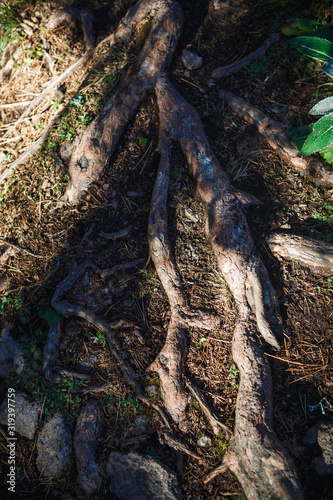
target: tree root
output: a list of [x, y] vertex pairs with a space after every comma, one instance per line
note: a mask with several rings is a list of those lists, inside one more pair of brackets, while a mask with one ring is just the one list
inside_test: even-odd
[[308, 267], [314, 271], [327, 275], [331, 275], [333, 272], [333, 245], [324, 242], [301, 236], [274, 233], [266, 240], [273, 254], [280, 258], [284, 259], [286, 258], [297, 262], [303, 266]]
[[260, 56], [264, 54], [273, 44], [278, 42], [280, 38], [280, 34], [274, 34], [264, 42], [264, 44], [256, 50], [244, 57], [235, 62], [225, 66], [217, 68], [212, 72], [211, 77], [214, 78], [220, 78], [225, 77], [237, 72], [241, 69], [250, 64], [256, 59]]
[[[279, 347], [274, 332], [279, 333], [281, 329], [281, 321], [278, 314], [276, 297], [263, 264], [255, 253], [253, 243], [247, 223], [234, 189], [229, 183], [207, 141], [200, 119], [196, 112], [175, 90], [165, 77], [157, 81], [156, 90], [161, 122], [170, 138], [178, 141], [186, 157], [197, 186], [197, 190], [206, 207], [207, 215], [206, 231], [215, 253], [219, 267], [236, 301], [238, 312], [238, 319], [233, 338], [233, 358], [240, 371], [240, 386], [237, 400], [235, 429], [225, 461], [241, 483], [248, 498], [303, 498], [296, 471], [288, 455], [274, 434], [272, 416], [272, 386], [270, 370], [257, 343], [258, 333], [274, 347]], [[161, 162], [166, 158], [166, 153], [162, 149]], [[186, 122], [182, 119], [186, 115]]]
[[221, 98], [225, 100], [234, 112], [235, 112], [249, 123], [255, 126], [264, 137], [270, 146], [278, 153], [280, 157], [286, 160], [303, 176], [308, 178], [320, 186], [328, 188], [332, 188], [333, 184], [333, 174], [327, 169], [321, 161], [314, 157], [305, 158], [301, 156], [300, 152], [294, 147], [284, 132], [284, 127], [278, 122], [272, 119], [242, 99], [230, 92], [220, 90], [219, 94]]
[[[279, 349], [278, 339], [282, 329], [276, 298], [265, 268], [256, 252], [238, 193], [230, 184], [209, 145], [198, 114], [176, 91], [164, 75], [175, 47], [181, 24], [182, 17], [177, 3], [170, 0], [142, 0], [129, 12], [116, 32], [126, 29], [131, 33], [137, 23], [150, 16], [152, 27], [141, 52], [114, 96], [103, 111], [85, 131], [70, 160], [70, 181], [66, 194], [67, 200], [75, 204], [89, 184], [98, 178], [109, 159], [122, 132], [148, 90], [154, 88], [158, 103], [160, 120], [159, 141], [160, 162], [152, 199], [148, 231], [150, 253], [170, 304], [171, 315], [164, 347], [150, 368], [159, 374], [164, 403], [169, 413], [182, 430], [189, 428], [185, 412], [187, 401], [183, 380], [185, 359], [187, 352], [187, 331], [190, 326], [211, 330], [219, 321], [211, 314], [191, 311], [183, 289], [181, 277], [175, 263], [167, 233], [167, 196], [170, 164], [169, 153], [171, 141], [178, 142], [186, 158], [207, 214], [206, 232], [216, 256], [217, 263], [236, 301], [238, 316], [233, 338], [233, 358], [240, 371], [240, 386], [237, 400], [235, 429], [224, 462], [236, 475], [250, 499], [276, 498], [302, 499], [302, 493], [295, 469], [286, 451], [279, 442], [274, 432], [272, 413], [272, 383], [270, 369], [257, 342], [260, 336], [274, 348]], [[90, 311], [61, 300], [60, 297], [85, 270], [84, 266], [59, 286], [51, 303], [61, 315], [83, 317], [104, 333], [114, 356], [119, 363], [125, 380], [132, 386], [141, 401], [151, 404], [143, 394], [133, 371], [119, 345], [113, 327]]]
[[129, 11], [114, 34], [114, 40], [129, 40], [137, 25], [148, 18], [152, 19], [150, 32], [136, 61], [130, 68], [115, 94], [105, 107], [103, 111], [87, 128], [83, 134], [79, 144], [75, 149], [72, 155], [69, 166], [70, 181], [64, 197], [65, 200], [73, 204], [77, 203], [82, 194], [92, 182], [98, 178], [113, 152], [125, 128], [145, 96], [148, 90], [152, 89], [157, 77], [166, 70], [174, 51], [182, 26], [182, 14], [177, 3], [170, 0], [160, 0], [156, 3], [149, 0], [142, 0]]
[[73, 317], [78, 317], [84, 319], [98, 330], [100, 330], [105, 336], [109, 345], [110, 351], [119, 364], [120, 369], [125, 380], [132, 388], [138, 397], [142, 402], [156, 410], [159, 414], [164, 424], [170, 429], [170, 425], [168, 419], [163, 409], [158, 405], [150, 401], [145, 395], [140, 385], [137, 380], [138, 375], [129, 363], [127, 353], [123, 351], [117, 339], [116, 332], [122, 328], [134, 327], [131, 323], [121, 320], [111, 323], [101, 318], [91, 311], [84, 308], [79, 305], [60, 299], [83, 275], [89, 267], [97, 270], [96, 266], [90, 261], [87, 261], [74, 269], [64, 281], [59, 284], [53, 296], [51, 303], [58, 314], [66, 318]]
[[161, 282], [169, 300], [171, 312], [171, 317], [164, 346], [156, 360], [150, 365], [149, 369], [158, 373], [160, 379], [162, 398], [169, 413], [182, 430], [186, 430], [187, 426], [185, 410], [188, 403], [188, 398], [184, 390], [184, 385], [182, 379], [184, 375], [184, 366], [187, 353], [187, 333], [190, 326], [210, 330], [219, 325], [219, 319], [209, 314], [202, 312], [192, 313], [189, 308], [188, 301], [184, 291], [180, 274], [175, 263], [168, 237], [167, 226], [167, 196], [168, 192], [170, 164], [169, 155], [169, 142], [165, 137], [166, 127], [162, 113], [160, 113], [160, 132], [158, 149], [161, 157], [155, 185], [152, 197], [148, 228], [148, 235], [150, 254]]

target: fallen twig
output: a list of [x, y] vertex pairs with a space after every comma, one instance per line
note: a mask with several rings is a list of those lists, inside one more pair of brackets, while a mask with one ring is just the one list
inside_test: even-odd
[[211, 77], [214, 78], [220, 78], [225, 77], [237, 72], [241, 69], [250, 64], [256, 59], [260, 56], [264, 54], [270, 47], [280, 39], [280, 34], [274, 34], [263, 43], [263, 45], [251, 53], [235, 62], [225, 66], [217, 68], [212, 72]]
[[197, 454], [194, 452], [186, 445], [181, 441], [174, 436], [171, 432], [164, 429], [162, 429], [159, 433], [159, 440], [161, 444], [165, 444], [174, 449], [175, 450], [179, 451], [198, 460], [202, 460], [202, 457]]
[[291, 163], [300, 174], [309, 178], [314, 182], [323, 187], [327, 187], [332, 188], [333, 184], [333, 174], [325, 167], [321, 161], [314, 157], [305, 158], [301, 156], [300, 152], [294, 147], [284, 132], [284, 128], [281, 124], [265, 115], [264, 113], [230, 92], [220, 90], [219, 94], [221, 98], [225, 100], [234, 112], [256, 127], [273, 149], [284, 159]]
[[10, 109], [12, 108], [24, 106], [30, 103], [32, 101], [30, 100], [26, 100], [28, 101], [23, 101], [19, 102], [4, 104], [0, 104], [0, 109]]
[[21, 247], [20, 247], [8, 242], [5, 240], [1, 238], [0, 239], [0, 243], [8, 246], [16, 250], [16, 251], [25, 253], [35, 258], [46, 259], [50, 258], [47, 256], [35, 254]]
[[198, 402], [209, 422], [212, 427], [214, 434], [218, 435], [221, 429], [223, 430], [227, 437], [231, 437], [232, 433], [231, 429], [217, 419], [211, 412], [207, 404], [204, 399], [204, 397], [196, 387], [192, 383], [188, 378], [186, 384], [192, 394]]

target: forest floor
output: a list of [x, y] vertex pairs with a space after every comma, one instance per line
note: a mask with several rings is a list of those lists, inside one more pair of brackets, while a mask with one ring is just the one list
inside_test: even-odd
[[[0, 122], [3, 170], [38, 138], [52, 117], [61, 111], [41, 149], [0, 186], [0, 253], [8, 250], [6, 242], [24, 250], [11, 247], [12, 255], [0, 263], [0, 297], [1, 329], [11, 322], [13, 336], [22, 343], [26, 359], [24, 372], [0, 383], [1, 401], [9, 386], [29, 392], [33, 398], [45, 402], [40, 425], [59, 408], [65, 412], [72, 430], [81, 407], [90, 398], [97, 398], [103, 406], [107, 426], [99, 443], [97, 460], [103, 467], [111, 450], [134, 450], [154, 456], [175, 469], [174, 451], [158, 441], [158, 423], [152, 411], [143, 405], [122, 378], [119, 367], [108, 349], [105, 336], [79, 319], [63, 322], [61, 342], [55, 364], [76, 371], [82, 358], [96, 356], [90, 382], [65, 377], [60, 387], [44, 380], [42, 368], [44, 343], [50, 326], [59, 319], [50, 304], [54, 291], [72, 268], [90, 259], [101, 270], [139, 261], [134, 267], [120, 267], [110, 280], [89, 270], [70, 291], [70, 298], [110, 321], [127, 320], [137, 325], [139, 335], [125, 330], [119, 338], [139, 373], [142, 386], [155, 386], [155, 398], [159, 399], [159, 377], [146, 371], [163, 346], [170, 314], [168, 302], [152, 262], [148, 262], [147, 221], [159, 157], [157, 151], [158, 115], [154, 94], [148, 96], [132, 121], [101, 179], [88, 190], [78, 206], [56, 207], [67, 186], [68, 174], [59, 153], [62, 142], [70, 141], [84, 129], [115, 90], [130, 61], [135, 58], [138, 41], [105, 58], [99, 68], [92, 69], [107, 48], [101, 50], [35, 109], [31, 118], [19, 124], [14, 134], [5, 136], [24, 108], [3, 105], [29, 100], [44, 89], [52, 76], [45, 62], [41, 29], [49, 41], [55, 74], [59, 74], [86, 51], [81, 29], [62, 26], [53, 31], [44, 29], [47, 20], [58, 8], [73, 3], [52, 0], [45, 2], [20, 2], [18, 17], [33, 21], [32, 33], [22, 35], [28, 48], [19, 56], [10, 78], [1, 85]], [[311, 122], [307, 112], [314, 104], [331, 93], [331, 80], [321, 70], [321, 66], [290, 47], [284, 36], [250, 66], [220, 80], [211, 79], [212, 70], [236, 60], [258, 48], [291, 17], [305, 17], [333, 25], [333, 11], [327, 2], [294, 2], [234, 0], [214, 9], [215, 2], [182, 0], [186, 25], [169, 73], [173, 85], [198, 111], [211, 145], [234, 186], [257, 197], [263, 205], [247, 209], [247, 217], [256, 246], [266, 266], [278, 296], [284, 327], [283, 347], [279, 354], [267, 351], [274, 382], [274, 424], [277, 435], [294, 460], [308, 499], [333, 499], [332, 476], [318, 477], [310, 465], [320, 449], [304, 447], [302, 441], [306, 431], [321, 419], [333, 420], [332, 302], [333, 277], [322, 277], [290, 261], [279, 262], [272, 255], [264, 237], [279, 230], [328, 242], [333, 242], [333, 190], [321, 189], [298, 174], [270, 148], [255, 128], [236, 116], [219, 97], [219, 89], [230, 90], [279, 121], [293, 127]], [[168, 205], [169, 234], [192, 308], [206, 308], [221, 316], [222, 327], [210, 333], [194, 330], [190, 333], [186, 372], [207, 398], [212, 411], [232, 430], [238, 386], [238, 371], [231, 358], [231, 340], [236, 317], [235, 303], [219, 271], [203, 230], [204, 213], [180, 150], [174, 148]], [[183, 472], [176, 470], [185, 499], [244, 498], [240, 484], [230, 472], [204, 484], [203, 480], [221, 461], [228, 444], [223, 434], [213, 436], [195, 402], [187, 409], [193, 431], [186, 436], [186, 443], [202, 457], [202, 461], [183, 455]], [[36, 467], [36, 443], [20, 436], [17, 445], [18, 492], [29, 498], [78, 498], [74, 465], [54, 483], [42, 478]], [[130, 2], [89, 1], [83, 3], [95, 13], [94, 32], [101, 41], [124, 15]], [[203, 57], [203, 67], [192, 71], [185, 69], [180, 56], [185, 47]], [[86, 396], [81, 391], [88, 385], [100, 385], [108, 381], [115, 381], [107, 393]], [[5, 482], [6, 447], [4, 439], [0, 446], [0, 483]], [[135, 420], [141, 415], [146, 416], [148, 429], [143, 438], [137, 435]], [[204, 449], [196, 443], [203, 433], [211, 438], [211, 445]], [[111, 498], [106, 480], [95, 499]], [[126, 237], [112, 241], [107, 235], [128, 228]]]

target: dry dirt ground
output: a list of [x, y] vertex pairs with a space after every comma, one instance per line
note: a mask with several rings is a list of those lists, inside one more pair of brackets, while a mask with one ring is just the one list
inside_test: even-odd
[[[99, 399], [105, 412], [106, 427], [99, 445], [97, 461], [103, 466], [111, 450], [136, 450], [159, 458], [175, 470], [175, 451], [158, 441], [158, 423], [154, 414], [141, 403], [122, 379], [117, 362], [112, 358], [103, 335], [80, 320], [63, 322], [61, 342], [54, 364], [75, 371], [83, 357], [97, 356], [90, 383], [64, 377], [62, 386], [53, 386], [42, 377], [43, 349], [48, 329], [58, 318], [49, 304], [55, 289], [73, 267], [91, 259], [102, 270], [138, 261], [134, 267], [122, 267], [110, 277], [90, 271], [69, 291], [71, 300], [91, 309], [108, 321], [131, 320], [139, 330], [125, 330], [119, 338], [140, 376], [142, 386], [155, 386], [155, 398], [159, 399], [158, 378], [145, 370], [162, 349], [169, 318], [169, 305], [152, 263], [148, 261], [147, 224], [152, 190], [158, 165], [157, 142], [158, 117], [154, 95], [150, 95], [139, 109], [101, 179], [91, 187], [77, 207], [56, 207], [69, 178], [59, 153], [61, 144], [72, 140], [89, 123], [114, 90], [140, 45], [140, 34], [131, 46], [121, 47], [110, 57], [103, 48], [35, 109], [30, 118], [13, 127], [25, 107], [6, 107], [10, 103], [28, 101], [45, 88], [52, 76], [46, 60], [41, 33], [48, 39], [56, 76], [86, 51], [82, 30], [63, 25], [54, 31], [44, 29], [48, 18], [60, 7], [73, 2], [50, 1], [44, 2], [11, 2], [20, 21], [28, 18], [34, 25], [29, 34], [22, 32], [24, 52], [19, 53], [11, 77], [2, 83], [0, 112], [1, 148], [5, 156], [2, 169], [12, 162], [39, 137], [52, 116], [61, 111], [41, 149], [1, 185], [0, 251], [8, 256], [0, 264], [1, 292], [1, 328], [13, 322], [13, 334], [23, 345], [26, 358], [25, 373], [0, 384], [1, 400], [5, 395], [8, 385], [29, 392], [34, 398], [44, 401], [44, 412], [39, 425], [59, 407], [64, 411], [73, 430], [81, 405], [91, 397]], [[333, 277], [322, 277], [289, 261], [279, 263], [270, 252], [264, 238], [275, 229], [330, 242], [333, 238], [333, 213], [332, 190], [323, 190], [301, 177], [274, 153], [255, 129], [231, 112], [218, 95], [219, 87], [230, 90], [272, 116], [293, 126], [309, 122], [308, 109], [321, 98], [330, 95], [331, 84], [318, 65], [290, 48], [284, 37], [250, 66], [229, 77], [214, 81], [209, 77], [215, 68], [232, 62], [260, 46], [270, 34], [278, 32], [285, 20], [293, 16], [315, 18], [332, 25], [332, 7], [326, 2], [244, 1], [226, 2], [217, 10], [213, 2], [182, 0], [185, 17], [184, 31], [170, 70], [170, 78], [177, 89], [198, 110], [214, 152], [236, 187], [254, 195], [264, 203], [248, 210], [247, 217], [256, 244], [278, 294], [284, 325], [284, 344], [280, 355], [267, 350], [273, 374], [275, 430], [296, 464], [308, 499], [333, 499], [332, 475], [319, 479], [310, 466], [318, 450], [303, 447], [301, 438], [318, 419], [332, 420], [332, 297]], [[181, 152], [174, 147], [168, 207], [170, 237], [192, 307], [210, 309], [222, 318], [222, 327], [207, 334], [194, 330], [190, 333], [186, 372], [207, 397], [211, 409], [227, 425], [232, 429], [239, 376], [231, 356], [231, 337], [237, 314], [232, 297], [216, 267], [215, 259], [203, 233], [204, 215]], [[186, 443], [202, 456], [201, 463], [186, 455], [176, 471], [186, 499], [244, 498], [241, 488], [232, 474], [221, 475], [204, 486], [203, 478], [220, 463], [228, 444], [223, 434], [213, 436], [198, 405], [193, 401], [187, 412], [195, 430], [186, 436]], [[18, 490], [25, 498], [66, 498], [78, 496], [74, 464], [56, 483], [41, 478], [36, 466], [36, 443], [21, 437], [17, 443], [18, 461]], [[90, 1], [76, 5], [89, 7], [95, 14], [94, 31], [99, 41], [115, 27], [131, 2]], [[204, 57], [201, 69], [186, 71], [180, 57], [186, 47]], [[100, 385], [114, 380], [108, 392], [86, 396], [82, 391], [88, 385]], [[148, 432], [143, 438], [137, 435], [134, 423], [139, 414], [147, 416]], [[5, 440], [0, 434], [0, 483], [4, 481], [6, 458]], [[205, 433], [213, 440], [208, 448], [197, 447], [197, 439]], [[94, 499], [110, 498], [106, 481]], [[125, 237], [113, 241], [108, 234], [130, 228]], [[325, 398], [328, 403], [324, 409], [316, 405]]]

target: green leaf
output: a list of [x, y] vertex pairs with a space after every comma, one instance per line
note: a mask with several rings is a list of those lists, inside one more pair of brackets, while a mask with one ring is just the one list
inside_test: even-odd
[[39, 317], [43, 318], [48, 324], [49, 327], [51, 327], [58, 323], [58, 322], [60, 318], [54, 309], [49, 308], [45, 310], [40, 310], [38, 314], [39, 314]]
[[327, 39], [311, 36], [302, 36], [289, 40], [289, 44], [293, 47], [297, 49], [306, 55], [317, 60], [328, 63], [333, 57], [333, 43]]
[[325, 161], [330, 164], [333, 165], [333, 148], [332, 146], [320, 152], [320, 154]]
[[310, 131], [309, 127], [306, 125], [304, 126], [294, 127], [290, 127], [286, 129], [286, 132], [297, 149], [301, 150], [306, 139], [309, 135]]
[[333, 41], [333, 34], [329, 27], [323, 25], [317, 21], [305, 18], [297, 18], [287, 23], [282, 27], [281, 32], [286, 36], [306, 35], [310, 35], [327, 39]]
[[309, 112], [309, 114], [316, 115], [325, 115], [331, 113], [333, 113], [333, 96], [330, 96], [320, 101], [314, 106], [313, 106]]
[[313, 129], [312, 133], [308, 136], [305, 142], [301, 151], [302, 155], [308, 155], [322, 150], [332, 145], [333, 143], [333, 114], [329, 114], [321, 118], [313, 125]]

